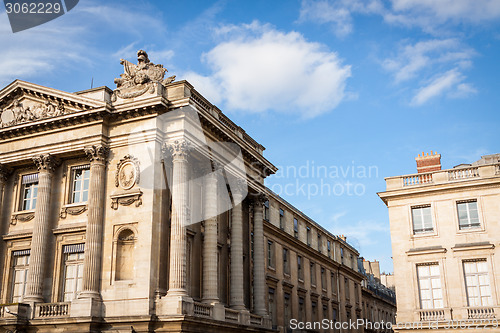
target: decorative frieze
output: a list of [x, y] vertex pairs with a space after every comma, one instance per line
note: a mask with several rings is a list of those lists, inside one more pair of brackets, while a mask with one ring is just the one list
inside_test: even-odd
[[2, 110], [0, 108], [0, 128], [11, 126], [40, 119], [55, 117], [65, 114], [67, 112], [64, 105], [60, 100], [57, 104], [52, 101], [48, 100], [42, 103], [35, 104], [28, 107], [25, 107], [18, 99], [14, 99], [11, 104]]

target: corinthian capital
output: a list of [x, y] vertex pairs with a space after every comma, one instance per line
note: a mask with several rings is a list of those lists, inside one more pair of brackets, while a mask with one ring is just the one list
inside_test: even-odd
[[92, 145], [94, 146], [86, 147], [85, 146], [84, 151], [88, 158], [89, 158], [90, 162], [96, 161], [100, 161], [105, 162], [109, 154], [109, 149], [107, 146], [99, 145]]
[[257, 206], [262, 206], [268, 199], [267, 195], [263, 193], [255, 193], [257, 194], [252, 194], [252, 199], [254, 207]]
[[53, 172], [58, 165], [60, 164], [60, 160], [54, 156], [50, 154], [40, 154], [42, 155], [37, 155], [32, 158], [39, 172], [40, 171], [44, 171]]
[[11, 173], [12, 170], [1, 164], [0, 165], [0, 182], [6, 182], [8, 177]]
[[176, 140], [173, 142], [164, 144], [163, 149], [164, 154], [170, 154], [174, 160], [177, 159], [186, 159], [192, 149], [192, 144], [191, 146], [190, 142], [185, 139], [178, 139], [180, 140]]

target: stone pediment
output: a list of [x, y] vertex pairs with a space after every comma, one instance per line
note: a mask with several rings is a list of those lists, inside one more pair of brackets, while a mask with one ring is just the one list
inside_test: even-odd
[[0, 91], [0, 128], [4, 128], [45, 119], [55, 118], [69, 114], [95, 109], [105, 106], [105, 102], [92, 99], [26, 82], [24, 81], [16, 80]]

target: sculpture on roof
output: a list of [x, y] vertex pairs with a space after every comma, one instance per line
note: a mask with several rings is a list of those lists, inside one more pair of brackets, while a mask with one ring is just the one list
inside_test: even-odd
[[142, 95], [147, 92], [154, 93], [155, 89], [155, 84], [167, 85], [175, 80], [175, 76], [171, 76], [165, 79], [166, 68], [159, 64], [155, 64], [150, 61], [147, 54], [144, 50], [139, 50], [137, 53], [138, 61], [137, 65], [123, 59], [120, 60], [120, 64], [124, 65], [124, 73], [120, 75], [120, 78], [116, 78], [114, 82], [117, 86], [113, 93], [112, 100], [115, 101], [117, 97], [123, 98], [124, 99], [137, 97]]

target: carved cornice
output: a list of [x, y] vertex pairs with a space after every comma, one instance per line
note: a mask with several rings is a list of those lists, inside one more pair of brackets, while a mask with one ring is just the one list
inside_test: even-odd
[[50, 154], [40, 154], [42, 155], [37, 155], [33, 157], [32, 158], [38, 170], [39, 171], [43, 171], [54, 172], [55, 168], [60, 165], [60, 160], [54, 156]]
[[89, 158], [90, 162], [106, 162], [107, 158], [109, 154], [109, 149], [107, 146], [101, 145], [92, 145], [94, 146], [86, 147], [85, 146], [84, 151], [88, 158]]
[[185, 139], [178, 139], [180, 140], [176, 140], [173, 142], [164, 144], [163, 149], [164, 154], [169, 155], [175, 160], [180, 159], [186, 159], [189, 155], [193, 148], [192, 144], [187, 140]]

